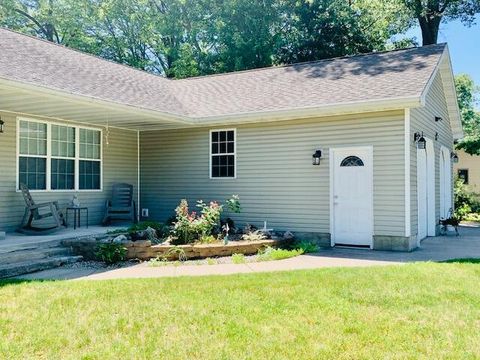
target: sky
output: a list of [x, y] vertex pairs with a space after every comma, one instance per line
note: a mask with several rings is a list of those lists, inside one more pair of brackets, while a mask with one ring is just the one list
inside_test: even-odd
[[[472, 77], [477, 85], [480, 85], [480, 15], [475, 24], [470, 27], [465, 26], [459, 21], [454, 21], [447, 23], [441, 25], [438, 39], [438, 43], [448, 42], [453, 68], [455, 74], [466, 73]], [[419, 27], [409, 31], [406, 35], [416, 37], [418, 43], [421, 44], [421, 33]]]

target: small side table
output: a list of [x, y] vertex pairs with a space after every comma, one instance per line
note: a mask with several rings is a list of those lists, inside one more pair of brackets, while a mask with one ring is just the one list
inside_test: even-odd
[[78, 207], [68, 206], [66, 209], [66, 223], [68, 228], [68, 225], [69, 211], [73, 211], [74, 221], [74, 229], [81, 226], [81, 212], [82, 210], [86, 212], [86, 226], [88, 229], [89, 215], [88, 208], [86, 207]]

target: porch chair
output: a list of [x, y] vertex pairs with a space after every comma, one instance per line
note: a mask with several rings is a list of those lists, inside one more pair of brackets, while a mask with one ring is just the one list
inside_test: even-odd
[[447, 218], [446, 219], [440, 218], [439, 222], [440, 228], [440, 235], [447, 235], [448, 231], [448, 226], [452, 226], [455, 230], [456, 236], [459, 236], [458, 227], [460, 223], [460, 220], [454, 216], [454, 213], [453, 208], [450, 208], [447, 214]]
[[107, 200], [105, 208], [105, 215], [102, 224], [107, 225], [113, 220], [131, 220], [135, 223], [137, 222], [136, 211], [136, 205], [133, 199], [133, 185], [124, 183], [117, 183], [113, 185], [112, 197], [111, 200]]
[[[37, 204], [33, 199], [28, 188], [25, 184], [21, 183], [19, 186], [25, 201], [25, 209], [23, 218], [20, 227], [16, 230], [19, 232], [31, 235], [42, 235], [46, 233], [52, 232], [58, 229], [62, 226], [66, 226], [65, 219], [61, 210], [60, 209], [57, 201], [55, 201]], [[47, 227], [38, 227], [31, 225], [35, 221], [45, 219], [50, 217], [53, 218], [54, 225]], [[39, 209], [48, 209], [49, 212], [40, 213]]]

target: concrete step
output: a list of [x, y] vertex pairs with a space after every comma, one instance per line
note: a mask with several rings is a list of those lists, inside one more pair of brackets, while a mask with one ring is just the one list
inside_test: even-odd
[[49, 240], [51, 241], [35, 242], [22, 243], [8, 242], [0, 241], [0, 255], [6, 253], [14, 251], [27, 250], [42, 249], [62, 246], [62, 240]]
[[52, 257], [33, 260], [23, 261], [10, 264], [0, 264], [0, 278], [7, 278], [20, 275], [34, 272], [58, 267], [65, 264], [77, 262], [82, 260], [82, 256], [52, 256]]
[[36, 248], [25, 250], [17, 250], [7, 251], [0, 253], [0, 265], [12, 264], [25, 261], [42, 259], [55, 256], [66, 256], [73, 255], [70, 248], [61, 246], [56, 247]]

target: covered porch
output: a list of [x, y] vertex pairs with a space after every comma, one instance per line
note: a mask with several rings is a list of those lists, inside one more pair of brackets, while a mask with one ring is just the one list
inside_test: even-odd
[[[19, 183], [37, 176], [33, 182], [38, 187], [31, 190], [33, 199], [38, 203], [56, 201], [64, 212], [75, 194], [78, 198], [81, 205], [89, 208], [89, 224], [92, 230], [101, 223], [105, 207], [105, 201], [111, 197], [112, 184], [125, 183], [133, 185], [138, 219], [141, 213], [140, 196], [140, 131], [186, 126], [185, 121], [169, 115], [128, 105], [46, 88], [0, 78], [0, 118], [3, 124], [0, 140], [0, 234], [5, 232], [10, 233], [20, 225], [26, 204], [19, 189]], [[83, 158], [81, 146], [88, 147], [78, 139], [88, 131], [97, 133], [99, 153], [92, 159]], [[91, 188], [85, 188], [81, 166], [86, 160], [94, 160], [99, 170]], [[68, 176], [66, 166], [55, 172], [54, 167], [60, 169], [63, 163], [71, 162], [72, 181], [68, 184], [64, 179]], [[57, 138], [58, 129], [71, 129], [71, 140]], [[69, 146], [68, 141], [72, 142], [73, 148], [69, 154], [58, 152], [54, 146]], [[25, 136], [21, 128], [28, 128], [29, 124], [33, 124], [35, 129]], [[10, 234], [2, 242], [12, 239], [18, 241], [23, 238]], [[45, 151], [37, 150], [44, 145]], [[35, 237], [35, 241], [40, 241], [41, 237]], [[71, 230], [61, 230], [62, 234]], [[32, 172], [33, 167], [37, 173]], [[61, 185], [56, 183], [61, 180]]]

